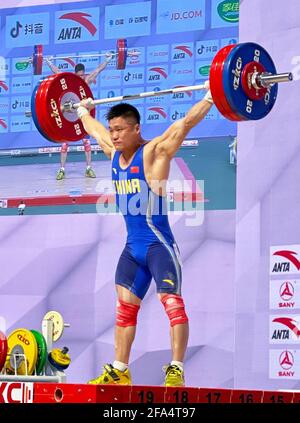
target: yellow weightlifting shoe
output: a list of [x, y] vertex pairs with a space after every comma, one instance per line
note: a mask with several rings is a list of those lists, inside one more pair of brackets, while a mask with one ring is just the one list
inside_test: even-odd
[[167, 365], [169, 366], [164, 366], [163, 369], [166, 373], [165, 380], [165, 386], [173, 386], [177, 387], [181, 386], [185, 386], [184, 376], [184, 372], [178, 366], [174, 365]]
[[98, 377], [89, 381], [88, 384], [111, 384], [130, 385], [132, 384], [131, 377], [128, 367], [124, 372], [114, 368], [111, 364], [105, 364], [103, 367], [103, 373]]

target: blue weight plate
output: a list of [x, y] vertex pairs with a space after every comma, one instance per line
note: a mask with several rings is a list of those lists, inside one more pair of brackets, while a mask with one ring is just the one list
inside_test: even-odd
[[45, 133], [41, 128], [37, 117], [36, 110], [36, 104], [35, 102], [36, 98], [36, 94], [38, 89], [43, 81], [43, 80], [44, 79], [40, 80], [34, 89], [31, 98], [31, 107], [32, 117], [36, 127], [39, 132], [43, 137], [52, 142], [53, 142]]
[[276, 100], [278, 89], [278, 84], [273, 85], [262, 99], [258, 100], [251, 100], [246, 94], [242, 86], [242, 73], [244, 68], [249, 62], [258, 61], [263, 65], [266, 71], [276, 75], [276, 68], [268, 52], [262, 47], [255, 43], [242, 43], [233, 48], [226, 58], [224, 64], [222, 77], [223, 81], [224, 91], [228, 102], [234, 111], [244, 120], [256, 120], [264, 118], [272, 109]]

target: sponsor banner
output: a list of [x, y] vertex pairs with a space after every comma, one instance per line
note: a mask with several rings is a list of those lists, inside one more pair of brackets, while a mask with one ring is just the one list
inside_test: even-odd
[[152, 106], [148, 106], [146, 109], [145, 119], [145, 123], [152, 124], [163, 123], [167, 123], [168, 121], [168, 111], [167, 107], [163, 106], [159, 106], [153, 105]]
[[219, 40], [201, 40], [196, 43], [196, 59], [213, 59], [219, 49], [219, 44], [220, 46]]
[[184, 63], [178, 62], [180, 63], [173, 63], [171, 66], [171, 77], [173, 84], [186, 84], [193, 85], [194, 81], [194, 68], [191, 64], [186, 62]]
[[0, 96], [0, 119], [4, 115], [9, 113], [10, 102], [10, 98], [8, 97], [4, 97]]
[[28, 62], [28, 57], [21, 57], [17, 58], [12, 58], [12, 66], [11, 73], [14, 75], [29, 74], [31, 75], [33, 71], [32, 69], [32, 65]]
[[290, 349], [283, 349], [275, 350], [273, 349], [269, 351], [269, 377], [272, 379], [300, 379], [300, 350]]
[[157, 19], [156, 21], [158, 34], [201, 30], [205, 29], [205, 0], [188, 0], [184, 1], [180, 0], [157, 0]]
[[296, 344], [300, 343], [300, 315], [286, 314], [282, 315], [276, 315], [270, 316], [270, 343], [275, 344]]
[[300, 245], [299, 244], [295, 245], [271, 246], [270, 249], [270, 275], [291, 274], [296, 274], [300, 273]]
[[132, 37], [142, 36], [151, 34], [151, 1], [145, 1], [138, 3], [130, 3], [107, 6], [105, 8], [105, 39], [114, 39]]
[[29, 13], [31, 14], [11, 15], [6, 17], [5, 35], [6, 41], [6, 48], [11, 48], [29, 46], [33, 46], [37, 44], [42, 44], [44, 45], [49, 44], [49, 13]]
[[202, 79], [207, 80], [209, 77], [210, 68], [211, 64], [211, 61], [197, 61], [195, 65], [195, 79]]
[[111, 86], [115, 86], [120, 87], [122, 78], [123, 78], [123, 74], [124, 73], [119, 70], [115, 69], [107, 69], [103, 72], [101, 72], [100, 77], [100, 83], [101, 87]]
[[194, 43], [190, 42], [186, 42], [188, 43], [182, 43], [172, 44], [171, 49], [171, 57], [172, 61], [189, 61], [193, 59], [194, 55]]
[[55, 13], [55, 43], [59, 44], [64, 43], [69, 43], [93, 41], [99, 40], [99, 34], [100, 30], [99, 26], [100, 22], [100, 11], [98, 7], [93, 8], [77, 9], [60, 11]]
[[30, 96], [14, 96], [12, 97], [11, 98], [11, 105], [10, 109], [12, 114], [19, 113], [24, 113], [24, 120], [25, 118], [25, 111], [29, 110], [30, 108]]
[[[73, 72], [77, 62], [77, 60], [72, 58], [68, 58], [68, 56], [66, 53], [66, 57], [62, 59], [56, 60], [55, 61], [55, 66], [57, 66], [60, 72]], [[59, 54], [59, 57], [61, 57], [65, 54]], [[83, 59], [81, 62], [83, 63]], [[85, 63], [84, 63], [85, 65], [87, 64]]]
[[3, 80], [0, 80], [0, 97], [4, 96], [2, 95], [6, 95], [10, 94], [10, 90], [9, 88], [10, 82], [9, 78], [7, 78]]
[[[4, 117], [0, 115], [1, 116], [0, 119], [0, 133], [6, 133], [8, 132], [8, 128], [9, 124], [8, 121], [8, 117]], [[1, 141], [0, 143], [0, 148], [1, 146]]]
[[239, 0], [211, 0], [211, 27], [214, 28], [228, 27], [233, 26], [237, 26], [239, 21]]
[[155, 66], [155, 65], [147, 68], [147, 83], [150, 84], [152, 83], [157, 84], [164, 83], [168, 81], [169, 74], [168, 67], [167, 65], [161, 65]]
[[146, 91], [152, 91], [157, 92], [158, 95], [154, 97], [151, 97], [147, 99], [147, 102], [153, 104], [164, 104], [169, 103], [170, 99], [170, 95], [159, 95], [159, 91], [162, 90], [168, 89], [169, 87], [167, 83], [165, 82], [162, 83], [154, 86], [151, 85], [146, 87]]
[[6, 58], [5, 58], [2, 56], [0, 56], [0, 80], [5, 81], [7, 80], [7, 75], [10, 74], [10, 59]]
[[85, 68], [85, 69], [89, 71], [94, 70], [105, 60], [105, 56], [101, 57], [84, 57], [87, 55], [99, 54], [101, 53], [105, 54], [105, 52], [94, 50], [92, 51], [82, 51], [77, 53], [82, 57], [76, 59], [74, 57], [73, 61], [76, 66], [76, 63], [80, 63], [84, 64]]
[[[100, 98], [110, 98], [120, 96], [122, 95], [120, 88], [110, 88], [106, 89], [102, 89], [100, 92]], [[110, 107], [117, 103], [106, 103], [105, 107]]]
[[[123, 89], [123, 94], [121, 95], [132, 95], [141, 93], [144, 89], [144, 86], [140, 86], [142, 87], [128, 87]], [[143, 103], [144, 105], [145, 99], [141, 98], [140, 99], [130, 100], [130, 104], [136, 105], [138, 104], [142, 105]], [[124, 101], [126, 101], [125, 99]]]
[[[23, 76], [21, 77], [13, 77], [12, 79], [11, 88], [11, 92], [14, 94], [20, 94], [27, 93], [31, 94], [33, 90], [32, 85], [32, 77], [30, 76]], [[1, 81], [0, 83], [0, 88], [1, 86]]]
[[144, 67], [134, 67], [136, 68], [131, 68], [128, 70], [124, 70], [123, 78], [123, 82], [124, 86], [131, 85], [139, 85], [144, 84], [145, 80], [145, 71]]
[[145, 64], [145, 47], [135, 47], [133, 48], [129, 48], [127, 52], [131, 54], [127, 56], [127, 59], [126, 66], [131, 66]]
[[32, 382], [18, 382], [0, 382], [0, 403], [33, 403], [34, 385]]
[[[191, 91], [188, 91], [184, 92], [180, 92], [174, 93], [170, 95], [172, 103], [175, 102], [187, 102], [193, 100], [195, 92]], [[181, 88], [187, 86], [182, 84], [181, 85], [179, 84], [172, 87], [173, 88]]]
[[272, 279], [274, 280], [270, 280], [270, 309], [300, 309], [300, 279], [286, 279], [276, 280]]
[[19, 115], [15, 116], [11, 116], [10, 125], [10, 131], [13, 132], [26, 132], [31, 131], [31, 124], [30, 120], [23, 115]]
[[174, 105], [170, 107], [170, 121], [173, 122], [179, 119], [184, 118], [187, 112], [192, 106], [193, 104], [191, 103], [189, 104], [180, 104]]
[[221, 39], [221, 48], [222, 48], [228, 45], [237, 44], [238, 42], [238, 38], [236, 37], [232, 37], [228, 38], [225, 38]]
[[147, 49], [147, 63], [157, 63], [168, 62], [169, 60], [169, 54], [170, 56], [169, 50], [170, 48], [168, 44], [164, 44], [162, 45], [156, 45], [148, 46]]

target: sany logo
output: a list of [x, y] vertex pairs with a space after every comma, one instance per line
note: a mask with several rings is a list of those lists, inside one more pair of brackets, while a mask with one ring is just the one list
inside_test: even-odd
[[290, 247], [289, 245], [290, 249], [284, 248], [284, 247], [279, 249], [275, 247], [271, 247], [271, 251], [270, 272], [271, 274], [278, 273], [300, 273], [300, 263], [299, 259], [300, 245], [295, 245]]
[[13, 382], [9, 383], [7, 382], [0, 382], [0, 403], [33, 403], [33, 383], [29, 383]]
[[289, 282], [285, 282], [281, 285], [280, 290], [280, 296], [284, 301], [288, 301], [291, 300], [294, 295], [294, 289], [293, 285]]
[[149, 69], [149, 71], [155, 73], [150, 75], [149, 76], [148, 80], [150, 81], [154, 81], [161, 80], [161, 78], [162, 76], [165, 80], [168, 76], [164, 68], [160, 67], [153, 67]]
[[289, 329], [295, 334], [298, 339], [300, 335], [300, 330], [298, 326], [298, 322], [295, 320], [289, 317], [280, 317], [273, 319], [274, 324], [275, 323], [279, 323], [285, 326]]
[[164, 119], [168, 116], [167, 115], [164, 109], [160, 107], [152, 107], [147, 110], [151, 111], [156, 112], [154, 113], [161, 115]]
[[173, 56], [173, 60], [182, 59], [184, 59], [186, 56], [187, 55], [190, 57], [194, 56], [193, 55], [192, 51], [190, 50], [188, 46], [180, 45], [175, 47], [174, 50], [178, 50], [180, 52], [175, 52]]
[[83, 26], [89, 31], [92, 36], [94, 36], [97, 30], [97, 29], [93, 23], [86, 18], [87, 17], [91, 17], [91, 15], [87, 13], [81, 12], [70, 12], [72, 13], [67, 13], [59, 17], [61, 18], [58, 19], [65, 19], [72, 20], [78, 23]]
[[293, 354], [289, 351], [286, 350], [281, 353], [279, 359], [279, 363], [282, 368], [282, 369], [287, 370], [291, 369], [293, 367], [294, 363], [294, 358]]
[[0, 118], [0, 125], [5, 129], [7, 129], [7, 124], [5, 120]]
[[5, 82], [0, 80], [0, 88], [6, 90], [4, 91], [8, 91], [8, 87], [6, 83]]

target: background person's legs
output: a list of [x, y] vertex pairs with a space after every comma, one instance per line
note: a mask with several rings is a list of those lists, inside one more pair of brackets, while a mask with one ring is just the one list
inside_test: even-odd
[[86, 138], [84, 140], [83, 138], [83, 143], [85, 152], [87, 168], [86, 166], [86, 175], [87, 177], [96, 178], [96, 175], [94, 171], [91, 166], [91, 149], [90, 140]]
[[60, 158], [60, 164], [61, 166], [57, 174], [56, 179], [59, 180], [63, 179], [65, 176], [65, 165], [67, 157], [69, 147], [68, 143], [63, 143], [61, 147]]

